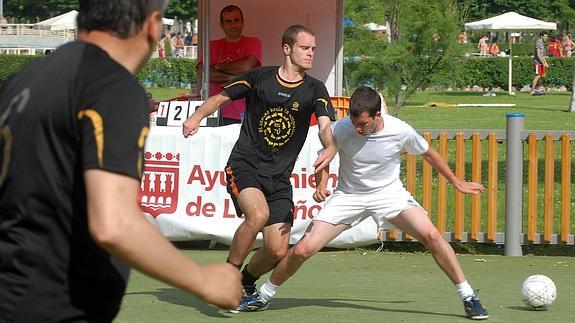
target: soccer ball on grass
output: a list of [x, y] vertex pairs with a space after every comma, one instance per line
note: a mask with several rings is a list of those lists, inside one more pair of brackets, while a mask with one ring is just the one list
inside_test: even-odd
[[553, 281], [548, 277], [544, 275], [531, 275], [522, 283], [521, 292], [522, 300], [530, 309], [539, 310], [545, 310], [556, 300], [557, 290]]

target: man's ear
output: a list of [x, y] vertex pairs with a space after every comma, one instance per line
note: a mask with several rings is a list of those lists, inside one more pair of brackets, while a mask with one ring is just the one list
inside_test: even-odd
[[156, 12], [151, 13], [147, 20], [147, 28], [146, 32], [148, 33], [148, 39], [149, 37], [152, 42], [158, 42], [162, 37], [163, 22], [161, 13], [158, 11], [154, 11]]
[[283, 51], [285, 56], [286, 54], [286, 56], [290, 54], [291, 52], [291, 47], [287, 44], [283, 44]]

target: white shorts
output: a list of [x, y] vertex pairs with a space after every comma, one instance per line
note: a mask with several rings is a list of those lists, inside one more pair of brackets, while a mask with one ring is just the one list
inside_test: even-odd
[[337, 189], [327, 201], [314, 220], [317, 220], [333, 224], [347, 224], [351, 226], [356, 225], [368, 217], [372, 217], [380, 228], [385, 222], [391, 220], [405, 210], [412, 207], [418, 207], [423, 210], [419, 204], [405, 188], [401, 187], [396, 189], [383, 190], [375, 193], [345, 193]]

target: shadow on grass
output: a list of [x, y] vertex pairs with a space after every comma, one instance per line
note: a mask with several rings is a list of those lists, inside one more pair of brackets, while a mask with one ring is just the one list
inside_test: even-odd
[[511, 310], [519, 311], [532, 312], [535, 310], [529, 308], [525, 306], [508, 306], [507, 308]]
[[[416, 310], [408, 310], [388, 308], [377, 306], [370, 306], [357, 304], [358, 302], [363, 303], [374, 303], [374, 305], [385, 304], [404, 304], [413, 303], [413, 301], [405, 301], [401, 300], [395, 301], [379, 301], [356, 299], [327, 299], [323, 298], [319, 299], [313, 298], [274, 298], [267, 311], [281, 310], [311, 306], [329, 308], [345, 308], [361, 310], [415, 314], [430, 315], [438, 317], [449, 317], [464, 318], [464, 315]], [[185, 292], [174, 288], [163, 288], [152, 291], [136, 292], [129, 292], [125, 295], [150, 295], [155, 297], [159, 300], [168, 303], [193, 308], [205, 315], [214, 318], [227, 318], [236, 315], [224, 311], [214, 306], [209, 305]]]

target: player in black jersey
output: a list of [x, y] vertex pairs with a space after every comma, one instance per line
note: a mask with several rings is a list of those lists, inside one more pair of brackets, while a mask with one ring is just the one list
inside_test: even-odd
[[250, 250], [258, 232], [262, 231], [264, 239], [262, 248], [257, 251], [242, 272], [243, 276], [242, 283], [247, 294], [255, 292], [255, 282], [262, 275], [270, 271], [288, 250], [290, 233], [293, 222], [292, 188], [289, 178], [307, 135], [312, 114], [316, 115], [319, 126], [319, 136], [324, 149], [314, 164], [316, 171], [323, 169], [335, 156], [335, 147], [330, 126], [335, 114], [325, 84], [305, 73], [312, 67], [315, 47], [315, 38], [311, 30], [301, 25], [287, 27], [282, 39], [284, 62], [281, 66], [265, 67], [253, 70], [231, 81], [222, 92], [207, 99], [202, 105], [183, 125], [183, 135], [187, 137], [197, 132], [201, 120], [229, 101], [246, 98], [246, 112], [238, 139], [233, 148], [226, 167], [228, 189], [238, 215], [245, 214], [245, 220], [238, 228], [234, 236], [227, 261], [240, 269]]
[[136, 200], [142, 174], [144, 144], [148, 130], [149, 107], [145, 93], [134, 76], [147, 60], [160, 35], [165, 0], [79, 0], [79, 40], [61, 47], [51, 54], [26, 66], [3, 88], [0, 97], [0, 322], [111, 322], [118, 312], [126, 286], [130, 266], [158, 279], [184, 289], [211, 303], [227, 308], [236, 308], [241, 295], [240, 273], [230, 264], [200, 266], [174, 248], [143, 215]]

